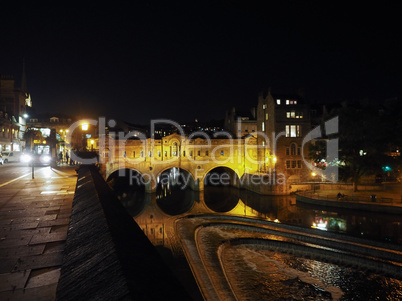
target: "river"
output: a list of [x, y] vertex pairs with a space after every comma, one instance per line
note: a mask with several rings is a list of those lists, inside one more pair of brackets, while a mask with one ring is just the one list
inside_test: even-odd
[[[396, 215], [314, 207], [297, 203], [294, 196], [263, 196], [252, 192], [231, 187], [216, 187], [206, 186], [204, 192], [198, 192], [169, 183], [158, 187], [156, 194], [146, 194], [143, 189], [121, 186], [115, 189], [119, 199], [185, 286], [195, 300], [204, 300], [198, 288], [186, 260], [175, 227], [176, 220], [187, 216], [220, 215], [242, 217], [298, 226], [309, 229], [314, 228], [329, 232], [334, 232], [382, 242], [392, 245], [402, 245], [402, 228], [400, 216]], [[225, 249], [222, 259], [226, 274], [237, 300], [256, 300], [260, 299], [273, 300], [402, 300], [402, 284], [400, 280], [354, 268], [272, 251], [254, 245], [246, 246], [240, 245]]]

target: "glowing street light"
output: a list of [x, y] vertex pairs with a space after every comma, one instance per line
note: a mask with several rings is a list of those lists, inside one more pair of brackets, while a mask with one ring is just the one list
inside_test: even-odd
[[82, 122], [81, 127], [83, 131], [87, 131], [89, 127], [89, 124], [87, 123], [83, 123]]

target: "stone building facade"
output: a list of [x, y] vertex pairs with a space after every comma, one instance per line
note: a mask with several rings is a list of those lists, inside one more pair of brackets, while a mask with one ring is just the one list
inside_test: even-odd
[[[257, 112], [257, 122], [259, 153], [260, 161], [268, 161], [269, 156], [275, 158], [275, 173], [285, 175], [287, 183], [294, 183], [305, 182], [311, 180], [311, 176], [307, 154], [308, 152], [307, 145], [303, 145], [303, 140], [311, 129], [310, 112], [308, 104], [304, 103], [300, 97], [289, 95], [272, 95], [269, 90], [266, 96], [260, 95], [258, 99]], [[265, 164], [260, 167], [262, 172], [268, 172]]]
[[13, 76], [1, 75], [0, 78], [0, 151], [21, 151], [25, 146], [24, 136], [26, 129], [26, 123], [27, 111], [29, 107], [32, 107], [32, 103], [30, 95], [26, 92], [25, 75], [23, 78], [21, 87], [17, 87]]

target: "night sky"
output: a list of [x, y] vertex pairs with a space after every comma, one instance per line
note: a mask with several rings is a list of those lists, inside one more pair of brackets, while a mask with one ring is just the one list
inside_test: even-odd
[[279, 4], [248, 1], [217, 1], [132, 1], [128, 4], [120, 4], [116, 1], [98, 2], [94, 5], [74, 5], [70, 2], [54, 1], [44, 7], [36, 2], [22, 6], [1, 6], [0, 74], [13, 74], [19, 83], [22, 70], [22, 63], [25, 58], [28, 89], [38, 113], [92, 114], [120, 119], [133, 123], [146, 124], [153, 118], [167, 118], [181, 121], [223, 119], [226, 111], [234, 106], [242, 111], [256, 105], [258, 94], [271, 87], [272, 93], [293, 94], [299, 91], [312, 102], [334, 102], [367, 98], [381, 100], [402, 95], [402, 71], [401, 5], [384, 1], [360, 6], [346, 2], [295, 2], [283, 1]]

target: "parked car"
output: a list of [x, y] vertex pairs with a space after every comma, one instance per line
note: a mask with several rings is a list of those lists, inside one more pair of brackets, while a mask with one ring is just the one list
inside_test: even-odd
[[5, 151], [1, 153], [3, 154], [2, 155], [4, 163], [19, 162], [20, 162], [20, 158], [21, 152], [13, 151]]

